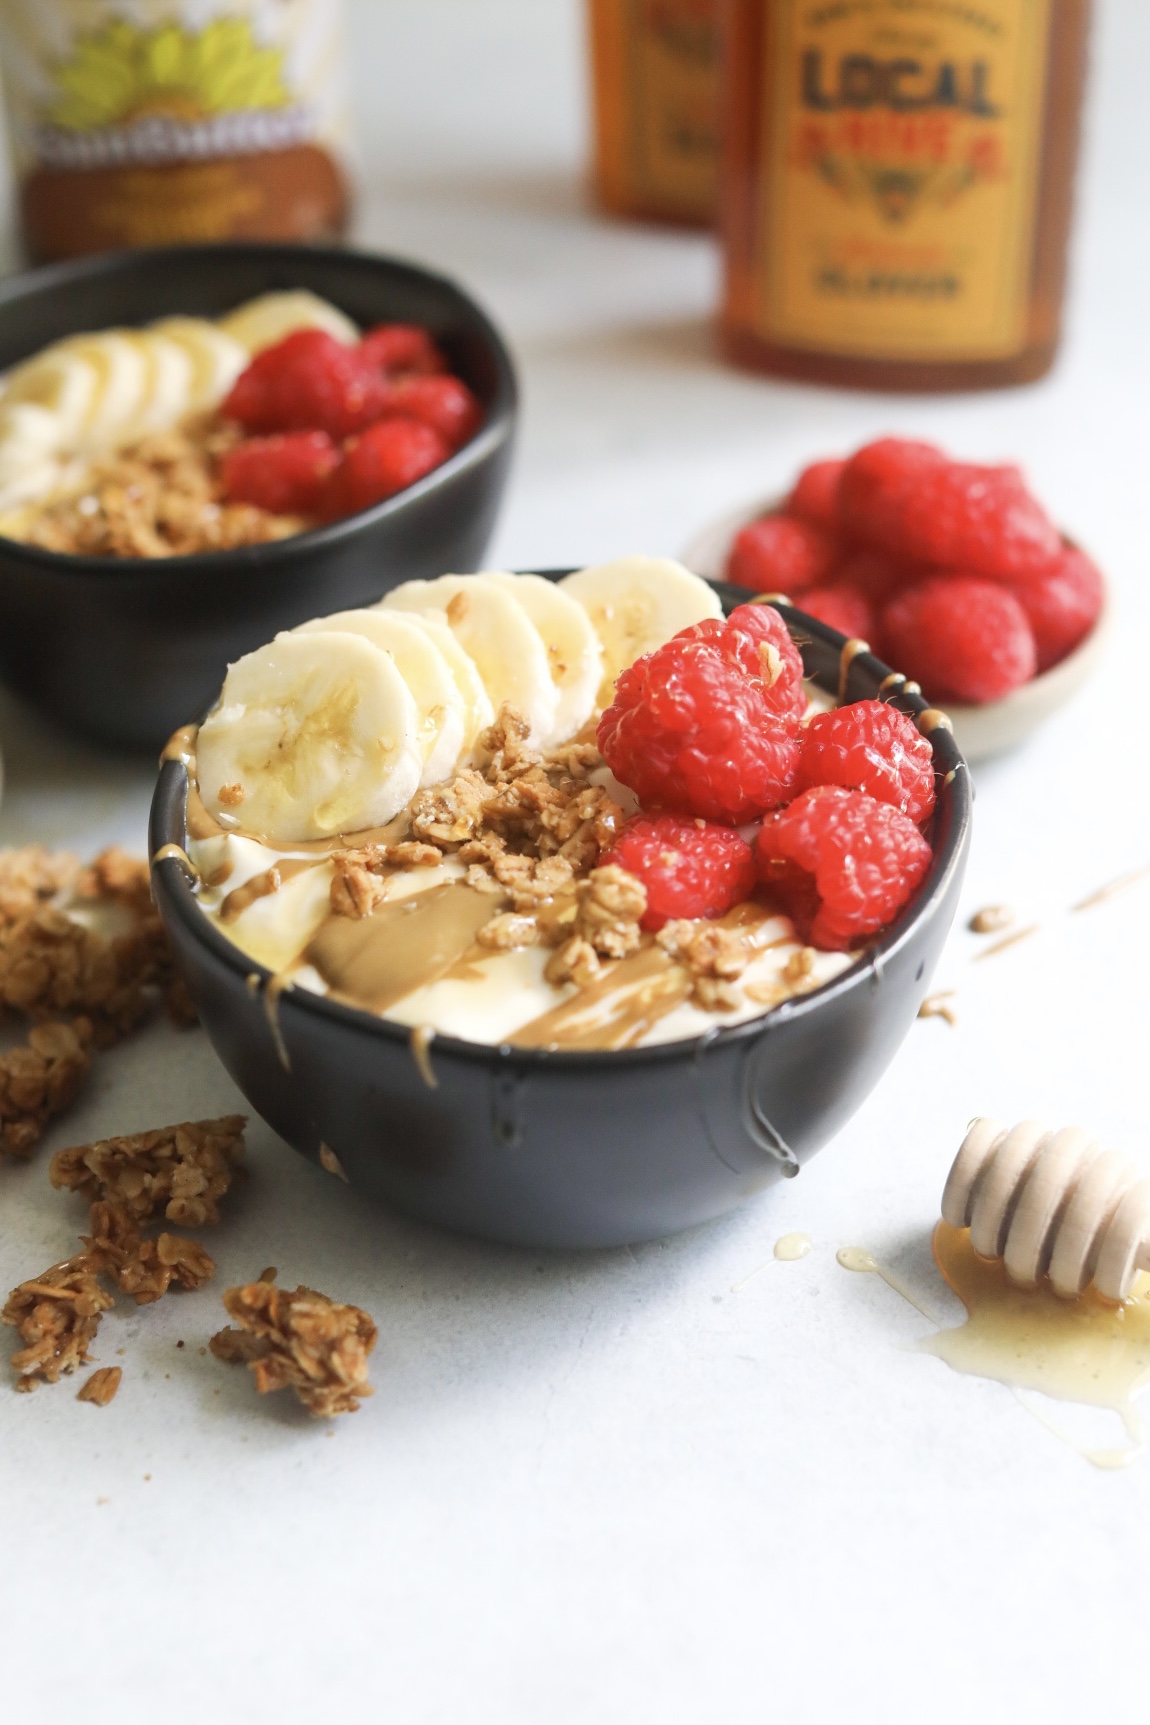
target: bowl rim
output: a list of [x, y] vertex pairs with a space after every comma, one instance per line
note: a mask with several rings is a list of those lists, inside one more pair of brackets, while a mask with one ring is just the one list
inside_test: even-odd
[[[1095, 563], [1101, 582], [1102, 599], [1099, 611], [1089, 631], [1067, 654], [1008, 693], [992, 701], [977, 704], [948, 702], [945, 710], [956, 722], [996, 712], [1013, 712], [1039, 694], [1058, 689], [1065, 682], [1077, 687], [1076, 675], [1082, 662], [1102, 649], [1112, 629], [1115, 605], [1113, 588], [1100, 564]], [[781, 512], [789, 494], [781, 492], [714, 516], [694, 532], [680, 553], [685, 566], [702, 578], [722, 585], [723, 577], [710, 575], [696, 566], [699, 561], [711, 561], [706, 554], [722, 539], [728, 552], [735, 534], [743, 527], [766, 516]], [[1059, 528], [1060, 537], [1067, 547], [1084, 550], [1077, 538]]]
[[[713, 1047], [753, 1040], [764, 1031], [803, 1018], [867, 983], [909, 942], [945, 896], [964, 859], [971, 823], [973, 788], [968, 767], [947, 725], [938, 725], [928, 733], [939, 777], [938, 796], [950, 800], [948, 831], [934, 852], [931, 867], [911, 902], [876, 940], [837, 976], [808, 993], [796, 996], [736, 1024], [712, 1026], [697, 1036], [632, 1049], [582, 1050], [522, 1048], [510, 1043], [483, 1044], [436, 1031], [431, 1051], [467, 1061], [513, 1063], [518, 1069], [537, 1070], [553, 1067], [568, 1071], [627, 1070], [688, 1058], [699, 1059]], [[149, 828], [150, 860], [175, 912], [191, 935], [253, 992], [263, 993], [275, 973], [252, 959], [222, 934], [200, 909], [185, 867], [177, 856], [156, 857], [166, 843], [186, 844], [187, 767], [180, 760], [163, 761], [153, 798]], [[289, 986], [277, 997], [280, 1010], [285, 1004], [408, 1050], [413, 1028], [303, 988]], [[834, 649], [841, 662], [847, 636], [770, 595], [793, 637], [809, 636]], [[919, 694], [904, 691], [903, 680], [881, 697], [912, 718], [932, 709]], [[850, 672], [864, 671], [877, 682], [899, 676], [870, 651], [857, 653], [847, 662]], [[711, 581], [727, 612], [755, 597], [725, 582]], [[531, 571], [554, 581], [572, 570], [548, 568]], [[258, 992], [249, 979], [259, 976]]]
[[41, 266], [0, 281], [0, 324], [8, 311], [47, 288], [95, 278], [112, 278], [186, 262], [189, 257], [287, 262], [300, 257], [406, 277], [417, 283], [430, 283], [454, 296], [477, 324], [496, 364], [496, 387], [482, 427], [458, 450], [420, 480], [367, 509], [280, 540], [166, 557], [133, 559], [54, 551], [0, 534], [0, 553], [19, 557], [54, 574], [78, 573], [94, 579], [146, 581], [158, 565], [177, 574], [207, 574], [226, 565], [229, 574], [262, 572], [269, 562], [310, 556], [316, 549], [336, 545], [392, 517], [432, 493], [443, 484], [485, 463], [512, 435], [519, 404], [519, 388], [514, 363], [505, 340], [487, 312], [457, 280], [409, 258], [350, 247], [299, 245], [284, 243], [232, 242], [111, 252]]

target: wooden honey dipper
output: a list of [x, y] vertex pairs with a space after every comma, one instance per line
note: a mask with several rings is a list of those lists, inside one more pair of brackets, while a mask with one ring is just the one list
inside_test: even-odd
[[1045, 1274], [1059, 1297], [1076, 1298], [1092, 1280], [1101, 1297], [1117, 1303], [1128, 1298], [1139, 1269], [1150, 1270], [1150, 1178], [1140, 1178], [1133, 1162], [1119, 1151], [1103, 1150], [1084, 1128], [1071, 1126], [1052, 1131], [1036, 1121], [1023, 1121], [1009, 1129], [989, 1117], [973, 1120], [948, 1176], [942, 1199], [942, 1219], [955, 1229], [969, 1227], [972, 1249], [986, 1259], [1003, 1259], [1008, 1277], [1019, 1286], [1035, 1287]]

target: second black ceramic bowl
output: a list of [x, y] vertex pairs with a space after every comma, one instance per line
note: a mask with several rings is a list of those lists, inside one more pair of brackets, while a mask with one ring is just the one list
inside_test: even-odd
[[[354, 1188], [454, 1230], [533, 1247], [598, 1247], [640, 1242], [714, 1217], [800, 1166], [841, 1128], [882, 1075], [917, 1013], [955, 913], [969, 842], [971, 790], [965, 765], [947, 729], [929, 731], [939, 777], [932, 868], [913, 902], [864, 956], [829, 984], [747, 1022], [686, 1041], [620, 1052], [545, 1051], [486, 1046], [437, 1036], [423, 1058], [407, 1028], [297, 988], [268, 1000], [269, 974], [228, 941], [201, 913], [182, 863], [171, 855], [153, 864], [154, 896], [210, 1039], [240, 1089], [280, 1135], [311, 1160], [341, 1169]], [[838, 690], [844, 637], [795, 609], [779, 607], [802, 649], [806, 672], [828, 691]], [[171, 760], [162, 767], [152, 811], [150, 850], [186, 843], [187, 769]], [[849, 662], [845, 692], [851, 700], [876, 696], [889, 667], [865, 653]], [[746, 592], [716, 583], [728, 610], [746, 600]], [[894, 696], [893, 703], [914, 717], [925, 709], [919, 698]]]
[[257, 294], [303, 287], [331, 301], [363, 327], [384, 321], [416, 322], [429, 328], [485, 408], [484, 426], [472, 441], [419, 483], [359, 515], [274, 544], [161, 560], [129, 560], [61, 555], [0, 538], [0, 678], [55, 719], [97, 742], [155, 750], [185, 720], [215, 699], [228, 662], [313, 616], [371, 603], [402, 580], [476, 568], [488, 541], [506, 478], [517, 411], [513, 366], [499, 333], [472, 299], [453, 282], [410, 263], [341, 249], [236, 244], [125, 253], [51, 266], [0, 284], [0, 371], [69, 333], [118, 325], [137, 325], [177, 313], [215, 317]]

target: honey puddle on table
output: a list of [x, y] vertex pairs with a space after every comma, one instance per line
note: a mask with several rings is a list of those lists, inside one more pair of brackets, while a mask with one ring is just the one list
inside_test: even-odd
[[[1104, 1301], [1090, 1288], [1076, 1300], [1061, 1300], [1046, 1283], [1035, 1289], [1019, 1288], [1008, 1280], [1002, 1262], [982, 1259], [971, 1248], [969, 1230], [957, 1230], [940, 1221], [932, 1238], [933, 1256], [944, 1278], [968, 1309], [965, 1323], [952, 1328], [941, 1327], [916, 1345], [960, 1373], [997, 1381], [1014, 1390], [1023, 1406], [1045, 1427], [1099, 1468], [1118, 1468], [1130, 1464], [1146, 1447], [1146, 1424], [1133, 1398], [1150, 1383], [1150, 1275], [1140, 1274], [1131, 1297], [1119, 1307]], [[1132, 1443], [1121, 1449], [1093, 1449], [1080, 1444], [1025, 1395], [1029, 1390], [1060, 1401], [1112, 1410], [1122, 1421]], [[845, 1269], [875, 1273], [932, 1322], [938, 1323], [902, 1283], [863, 1248], [846, 1247], [836, 1255]]]

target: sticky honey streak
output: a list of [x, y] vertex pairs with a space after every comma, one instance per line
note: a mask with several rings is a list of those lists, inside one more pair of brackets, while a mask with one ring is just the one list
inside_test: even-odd
[[[981, 1259], [970, 1245], [969, 1231], [955, 1229], [940, 1221], [932, 1238], [932, 1250], [942, 1276], [967, 1308], [967, 1322], [953, 1329], [941, 1329], [918, 1345], [960, 1373], [992, 1379], [1019, 1391], [1036, 1391], [1054, 1399], [1107, 1409], [1119, 1416], [1132, 1444], [1125, 1450], [1081, 1450], [1096, 1466], [1124, 1466], [1146, 1447], [1146, 1423], [1133, 1398], [1150, 1383], [1150, 1275], [1140, 1274], [1130, 1299], [1118, 1306], [1105, 1301], [1091, 1288], [1074, 1300], [1060, 1299], [1047, 1284], [1028, 1291], [1009, 1282], [1002, 1262]], [[1027, 1401], [1026, 1408], [1065, 1441], [1072, 1441]]]
[[[942, 1276], [967, 1309], [966, 1322], [952, 1328], [940, 1327], [915, 1345], [938, 1358], [958, 1373], [996, 1381], [1013, 1390], [1024, 1408], [1050, 1432], [1101, 1469], [1124, 1468], [1145, 1450], [1147, 1438], [1146, 1421], [1133, 1400], [1150, 1382], [1150, 1275], [1140, 1274], [1131, 1298], [1119, 1306], [1102, 1300], [1091, 1287], [1076, 1300], [1061, 1300], [1047, 1284], [1027, 1290], [1010, 1283], [1002, 1262], [983, 1259], [972, 1250], [968, 1229], [955, 1229], [940, 1221], [932, 1237], [932, 1252]], [[1055, 1400], [1104, 1409], [1118, 1415], [1131, 1442], [1125, 1449], [1092, 1449], [1081, 1445], [1027, 1397], [1033, 1391]], [[939, 1322], [900, 1281], [863, 1248], [845, 1247], [836, 1255], [842, 1268], [876, 1274], [934, 1324]]]

